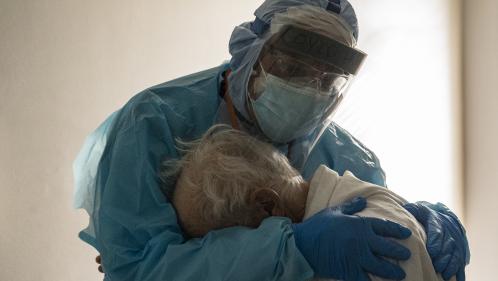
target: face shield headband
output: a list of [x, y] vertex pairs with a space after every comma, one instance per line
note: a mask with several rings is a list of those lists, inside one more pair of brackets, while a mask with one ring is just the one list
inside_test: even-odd
[[308, 60], [312, 63], [320, 65], [329, 65], [339, 69], [348, 74], [356, 75], [367, 56], [366, 54], [356, 49], [345, 45], [332, 38], [291, 25], [286, 25], [280, 29], [280, 31], [271, 38], [267, 44], [271, 49], [277, 50], [295, 57], [302, 57], [303, 59]]

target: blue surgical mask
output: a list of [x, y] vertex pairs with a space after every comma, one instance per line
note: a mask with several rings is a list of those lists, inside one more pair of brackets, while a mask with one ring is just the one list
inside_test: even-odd
[[258, 124], [264, 135], [274, 142], [279, 143], [287, 143], [299, 137], [304, 135], [313, 129], [324, 119], [324, 115], [328, 112], [330, 107], [336, 99], [336, 95], [321, 95], [317, 89], [304, 87], [299, 87], [268, 73], [265, 77], [256, 78], [255, 90], [261, 93], [257, 99], [251, 99], [252, 107]]

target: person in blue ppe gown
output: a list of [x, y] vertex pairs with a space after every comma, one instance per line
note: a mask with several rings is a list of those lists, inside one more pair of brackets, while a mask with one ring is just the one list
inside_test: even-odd
[[[365, 207], [366, 201], [360, 199], [320, 212], [302, 223], [294, 224], [287, 218], [273, 217], [267, 219], [256, 229], [235, 227], [214, 231], [199, 239], [190, 239], [183, 234], [168, 196], [174, 187], [174, 181], [161, 183], [159, 177], [160, 164], [165, 160], [181, 158], [181, 152], [174, 146], [177, 139], [189, 141], [198, 138], [214, 124], [225, 123], [272, 143], [287, 155], [292, 164], [307, 180], [321, 163], [342, 174], [347, 169], [362, 180], [385, 186], [385, 175], [375, 154], [330, 119], [366, 56], [354, 47], [359, 33], [354, 8], [345, 0], [267, 0], [255, 11], [256, 19], [236, 27], [230, 40], [231, 62], [226, 64], [152, 87], [136, 95], [122, 108], [111, 115], [87, 140], [74, 164], [76, 184], [75, 207], [86, 209], [90, 217], [90, 225], [80, 233], [80, 238], [97, 249], [101, 255], [106, 280], [307, 280], [315, 276], [345, 280], [369, 280], [368, 273], [388, 279], [400, 280], [405, 277], [401, 268], [385, 259], [404, 260], [409, 258], [410, 252], [390, 238], [403, 239], [411, 235], [408, 229], [388, 221], [375, 221], [353, 215]], [[456, 216], [443, 205], [418, 202], [405, 206], [423, 225], [427, 233], [427, 247], [435, 268], [446, 279], [456, 275], [458, 281], [465, 280], [464, 268], [470, 257], [465, 231]]]

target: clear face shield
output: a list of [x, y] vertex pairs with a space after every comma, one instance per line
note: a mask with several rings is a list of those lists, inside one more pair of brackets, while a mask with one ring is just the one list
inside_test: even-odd
[[263, 47], [251, 77], [248, 99], [249, 111], [262, 133], [270, 140], [276, 143], [286, 143], [314, 132], [320, 131], [316, 139], [330, 123], [332, 115], [340, 103], [352, 80], [366, 57], [364, 53], [316, 30], [310, 29], [298, 24], [277, 23], [279, 28], [273, 28], [272, 33]]

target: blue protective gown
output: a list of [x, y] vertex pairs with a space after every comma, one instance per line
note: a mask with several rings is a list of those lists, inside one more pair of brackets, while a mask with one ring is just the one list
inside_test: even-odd
[[[175, 147], [175, 139], [190, 140], [197, 139], [210, 127], [219, 121], [219, 108], [223, 101], [219, 94], [223, 71], [229, 67], [225, 65], [174, 80], [148, 89], [136, 95], [121, 109], [109, 117], [87, 140], [74, 165], [76, 183], [75, 206], [86, 209], [90, 216], [90, 226], [80, 233], [80, 237], [100, 252], [107, 280], [307, 280], [313, 276], [313, 271], [295, 245], [290, 219], [280, 217], [267, 218], [257, 229], [234, 227], [211, 232], [203, 238], [186, 240], [178, 224], [174, 208], [161, 190], [159, 176], [160, 162], [181, 156]], [[301, 170], [304, 177], [309, 178], [320, 164], [324, 164], [341, 174], [347, 169], [361, 179], [385, 186], [384, 174], [375, 155], [347, 132], [335, 124], [331, 124], [315, 147]]]

